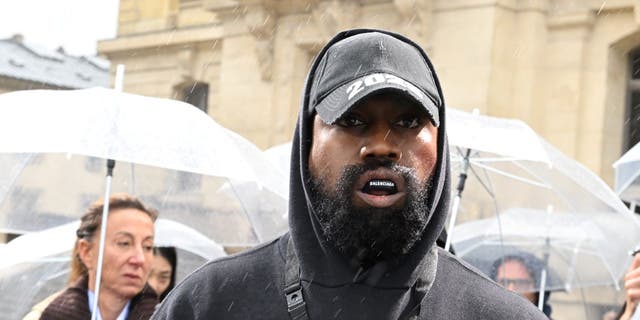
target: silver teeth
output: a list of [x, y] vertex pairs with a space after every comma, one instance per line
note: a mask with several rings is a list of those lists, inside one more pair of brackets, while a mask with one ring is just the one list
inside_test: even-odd
[[370, 181], [369, 184], [370, 187], [394, 187], [395, 185], [392, 181], [380, 180], [373, 180], [375, 181]]

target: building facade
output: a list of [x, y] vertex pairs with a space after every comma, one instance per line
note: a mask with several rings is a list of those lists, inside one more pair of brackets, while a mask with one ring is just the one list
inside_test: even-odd
[[98, 51], [116, 64], [123, 63], [127, 68], [124, 87], [126, 91], [169, 98], [200, 101], [200, 106], [220, 123], [238, 132], [263, 148], [287, 141], [291, 138], [304, 78], [310, 63], [319, 48], [339, 30], [357, 27], [383, 28], [405, 34], [420, 43], [431, 56], [441, 80], [448, 105], [465, 110], [479, 109], [481, 114], [522, 119], [553, 144], [612, 183], [613, 172], [611, 165], [629, 146], [640, 140], [640, 133], [636, 133], [638, 93], [640, 88], [635, 79], [640, 77], [637, 49], [640, 45], [640, 2], [631, 0], [363, 0], [356, 1], [320, 0], [121, 0], [117, 38], [100, 42]]

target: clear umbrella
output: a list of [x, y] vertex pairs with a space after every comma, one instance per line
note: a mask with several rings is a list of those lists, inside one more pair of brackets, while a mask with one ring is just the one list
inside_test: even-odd
[[[450, 225], [486, 218], [494, 221], [497, 234], [492, 243], [499, 247], [508, 245], [509, 239], [501, 228], [505, 227], [503, 219], [505, 213], [526, 208], [530, 225], [523, 224], [518, 232], [525, 234], [529, 231], [543, 237], [548, 234], [533, 226], [537, 223], [553, 222], [560, 233], [571, 233], [571, 225], [565, 219], [593, 223], [601, 230], [607, 230], [608, 241], [606, 250], [600, 250], [603, 258], [614, 263], [604, 272], [612, 285], [618, 286], [617, 280], [621, 278], [630, 260], [628, 252], [640, 239], [640, 234], [637, 221], [615, 194], [599, 177], [577, 162], [567, 157], [540, 137], [521, 121], [476, 115], [448, 109], [448, 131], [450, 139], [453, 177], [460, 177], [455, 199], [459, 205], [452, 215]], [[590, 279], [589, 273], [585, 272], [580, 277], [584, 285], [603, 282]], [[461, 239], [456, 233], [463, 232], [457, 228], [450, 230], [450, 239]], [[541, 217], [532, 212], [545, 212], [545, 220], [537, 221]], [[564, 282], [562, 287], [573, 286], [573, 282]], [[469, 175], [465, 183], [464, 175]], [[461, 248], [455, 246], [457, 253]], [[620, 228], [618, 234], [615, 228]]]
[[[0, 298], [0, 319], [20, 319], [30, 310], [32, 306], [54, 293], [65, 288], [69, 276], [71, 253], [75, 239], [75, 232], [79, 225], [78, 220], [63, 225], [49, 229], [20, 236], [0, 248], [0, 290], [3, 294]], [[156, 233], [155, 240], [155, 245], [176, 247], [178, 254], [176, 281], [180, 281], [188, 274], [207, 261], [226, 255], [221, 246], [192, 228], [175, 221], [159, 218], [155, 224]]]
[[[261, 229], [260, 220], [275, 212], [258, 212], [245, 210], [243, 201], [248, 197], [232, 187], [251, 183], [269, 201], [285, 203], [287, 182], [254, 145], [238, 135], [216, 123], [208, 115], [188, 104], [173, 100], [147, 97], [118, 92], [109, 89], [95, 88], [82, 90], [62, 91], [39, 90], [14, 92], [0, 95], [0, 134], [7, 138], [0, 142], [0, 231], [19, 233], [37, 231], [70, 221], [80, 216], [87, 205], [101, 196], [104, 190], [104, 159], [113, 159], [118, 162], [112, 184], [113, 191], [132, 193], [160, 210], [163, 215], [192, 226], [222, 244], [250, 245], [266, 240], [261, 234], [272, 234], [277, 232]], [[232, 193], [219, 194], [215, 191], [224, 184], [231, 185]], [[214, 222], [236, 226], [233, 233], [225, 230], [230, 228], [211, 226]]]
[[503, 257], [522, 252], [531, 253], [545, 263], [548, 268], [550, 276], [539, 282], [541, 286], [540, 291], [570, 290], [577, 287], [612, 285], [620, 279], [615, 272], [621, 264], [625, 268], [626, 256], [617, 256], [611, 248], [613, 244], [618, 243], [629, 237], [634, 238], [637, 231], [632, 222], [622, 215], [613, 216], [607, 213], [594, 214], [587, 216], [576, 213], [542, 211], [525, 208], [512, 208], [501, 213], [499, 220], [494, 217], [470, 221], [456, 226], [453, 244], [456, 249], [456, 254], [489, 275], [494, 263]]
[[640, 143], [634, 146], [629, 150], [613, 164], [615, 171], [615, 179], [614, 190], [622, 199], [632, 203], [634, 205], [640, 202]]
[[[283, 228], [284, 223], [260, 224], [265, 216], [269, 222], [282, 218], [277, 212], [248, 211], [242, 203], [248, 197], [255, 197], [256, 193], [242, 195], [242, 190], [233, 189], [234, 193], [218, 195], [214, 190], [224, 183], [231, 185], [252, 183], [271, 201], [284, 201], [286, 195], [282, 183], [283, 179], [262, 156], [259, 149], [238, 135], [220, 126], [200, 110], [179, 101], [139, 96], [102, 88], [62, 91], [43, 90], [11, 92], [0, 96], [0, 132], [5, 138], [0, 143], [0, 154], [9, 158], [0, 162], [7, 165], [9, 173], [1, 176], [3, 184], [0, 205], [0, 231], [9, 232], [35, 231], [59, 223], [61, 219], [80, 216], [81, 209], [97, 197], [92, 191], [100, 189], [100, 165], [95, 159], [107, 159], [106, 187], [96, 193], [104, 192], [106, 199], [111, 191], [123, 191], [136, 195], [173, 218], [198, 228], [204, 232], [211, 232], [211, 225], [217, 225], [222, 232], [211, 237], [222, 242], [246, 245], [264, 241], [264, 235], [272, 235], [278, 232], [265, 232], [264, 228]], [[111, 185], [115, 159], [126, 168], [119, 173], [120, 185]], [[96, 283], [96, 296], [99, 296], [100, 266]], [[107, 228], [105, 213], [102, 226]], [[101, 248], [98, 262], [101, 267]], [[212, 177], [206, 179], [194, 174]]]

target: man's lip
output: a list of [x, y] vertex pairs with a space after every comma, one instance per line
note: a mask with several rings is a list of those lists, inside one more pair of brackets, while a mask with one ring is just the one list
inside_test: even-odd
[[[390, 169], [381, 167], [374, 170], [370, 170], [365, 172], [357, 179], [354, 190], [354, 203], [357, 205], [365, 205], [373, 207], [384, 208], [395, 206], [397, 206], [404, 200], [405, 196], [406, 185], [403, 177], [397, 173]], [[372, 180], [391, 180], [396, 186], [397, 193], [387, 195], [375, 195], [366, 193], [362, 191], [367, 183]], [[358, 202], [363, 202], [359, 204]]]
[[357, 200], [358, 198], [367, 205], [371, 207], [384, 208], [395, 207], [399, 205], [404, 200], [405, 196], [405, 192], [398, 192], [394, 194], [388, 195], [374, 195], [363, 192], [357, 189], [355, 192], [356, 199], [355, 204], [358, 205]]

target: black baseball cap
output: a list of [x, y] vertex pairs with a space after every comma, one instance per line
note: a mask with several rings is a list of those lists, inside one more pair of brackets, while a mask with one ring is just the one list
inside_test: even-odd
[[419, 50], [416, 45], [400, 39], [388, 34], [379, 32], [367, 32], [354, 35], [337, 42], [327, 49], [318, 65], [311, 90], [311, 105], [326, 124], [333, 124], [347, 111], [360, 100], [374, 93], [386, 92], [390, 91], [405, 95], [421, 105], [429, 115], [434, 125], [439, 127], [439, 114], [438, 107], [441, 103], [434, 77], [425, 57]]

